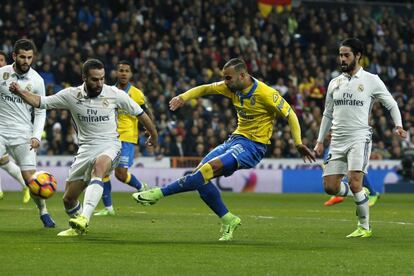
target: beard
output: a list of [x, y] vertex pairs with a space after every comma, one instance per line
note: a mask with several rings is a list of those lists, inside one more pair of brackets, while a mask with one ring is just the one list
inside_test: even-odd
[[341, 66], [341, 71], [344, 73], [350, 73], [355, 69], [356, 65], [356, 59], [354, 59], [351, 63], [347, 65], [348, 64], [342, 63]]
[[30, 69], [30, 65], [28, 64], [20, 64], [17, 62], [15, 62], [16, 69], [17, 73], [22, 74], [23, 74], [27, 73]]
[[94, 89], [90, 87], [87, 84], [86, 86], [86, 91], [88, 95], [90, 98], [94, 98], [100, 95], [101, 92], [103, 87], [97, 87]]

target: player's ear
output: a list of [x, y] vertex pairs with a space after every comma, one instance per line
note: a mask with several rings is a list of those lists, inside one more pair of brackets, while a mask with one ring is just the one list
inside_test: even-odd
[[13, 61], [16, 61], [17, 56], [15, 52], [13, 51], [12, 55]]

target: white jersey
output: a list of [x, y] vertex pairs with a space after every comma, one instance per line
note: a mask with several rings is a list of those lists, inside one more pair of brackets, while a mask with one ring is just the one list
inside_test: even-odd
[[36, 138], [40, 141], [44, 127], [46, 115], [46, 111], [36, 108], [34, 110], [34, 119], [32, 124], [32, 114], [33, 108], [27, 104], [19, 97], [9, 91], [9, 87], [12, 82], [18, 83], [21, 88], [40, 96], [45, 96], [45, 88], [43, 79], [41, 77], [34, 69], [30, 68], [26, 74], [18, 75], [14, 70], [12, 65], [7, 65], [0, 68], [0, 134], [6, 137], [10, 145], [14, 145], [26, 143], [32, 138]]
[[68, 109], [71, 113], [74, 122], [78, 137], [79, 145], [86, 144], [98, 145], [108, 142], [118, 141], [117, 122], [117, 108], [127, 111], [130, 115], [138, 116], [143, 114], [143, 109], [124, 92], [113, 86], [104, 85], [99, 96], [92, 98], [88, 97], [84, 85], [77, 87], [72, 87], [62, 90], [54, 95], [41, 98], [40, 108], [51, 109], [55, 108], [60, 109]]
[[325, 108], [323, 115], [332, 120], [332, 136], [333, 140], [349, 141], [362, 141], [371, 140], [371, 128], [369, 125], [369, 116], [374, 102], [378, 100], [383, 106], [389, 110], [393, 109], [391, 114], [396, 125], [401, 125], [401, 116], [396, 102], [379, 77], [364, 70], [361, 68], [354, 76], [350, 77], [345, 73], [333, 79], [329, 84], [326, 97]]

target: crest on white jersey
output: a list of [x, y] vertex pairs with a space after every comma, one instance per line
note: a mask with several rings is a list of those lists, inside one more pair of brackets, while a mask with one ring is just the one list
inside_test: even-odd
[[26, 86], [26, 90], [30, 92], [32, 90], [32, 86], [33, 85], [29, 84]]
[[109, 103], [108, 99], [105, 99], [103, 102], [103, 106], [106, 107], [110, 106], [109, 105]]
[[357, 89], [359, 92], [363, 92], [364, 91], [364, 87], [363, 84], [360, 84]]
[[8, 72], [4, 72], [3, 75], [3, 79], [6, 80], [10, 77], [10, 73]]

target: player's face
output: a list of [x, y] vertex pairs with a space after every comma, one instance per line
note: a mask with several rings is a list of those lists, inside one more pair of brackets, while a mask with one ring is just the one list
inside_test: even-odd
[[341, 71], [345, 73], [350, 73], [355, 69], [357, 61], [357, 58], [352, 51], [350, 47], [342, 46], [341, 46], [339, 50], [339, 55], [340, 61]]
[[223, 77], [225, 85], [233, 92], [243, 90], [244, 87], [242, 81], [243, 76], [242, 73], [239, 72], [239, 73], [233, 68], [235, 67], [230, 67], [223, 69]]
[[125, 64], [119, 64], [117, 68], [116, 75], [117, 79], [120, 84], [125, 85], [131, 80], [132, 76], [132, 71], [129, 65]]
[[24, 50], [20, 49], [17, 53], [13, 53], [13, 59], [15, 63], [15, 68], [18, 74], [23, 74], [29, 71], [31, 65], [33, 61], [34, 55], [33, 50]]
[[6, 58], [2, 55], [0, 55], [0, 67], [2, 67], [6, 65], [7, 65], [7, 63]]
[[105, 73], [104, 69], [93, 69], [89, 70], [88, 75], [84, 76], [83, 79], [85, 83], [86, 89], [86, 91], [89, 97], [94, 98], [92, 97], [97, 97], [101, 92], [103, 87], [104, 81]]

